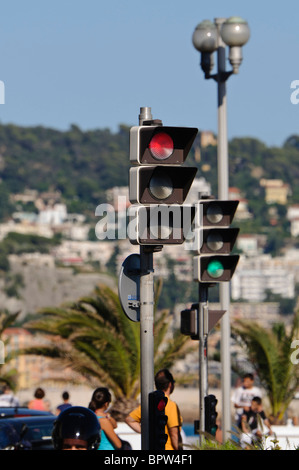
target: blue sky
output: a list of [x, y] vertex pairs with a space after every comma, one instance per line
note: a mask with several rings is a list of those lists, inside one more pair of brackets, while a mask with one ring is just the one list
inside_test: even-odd
[[217, 86], [213, 80], [205, 80], [199, 65], [200, 55], [193, 47], [191, 39], [196, 25], [206, 18], [240, 16], [248, 21], [252, 36], [243, 50], [243, 62], [238, 75], [234, 75], [227, 81], [228, 107], [228, 137], [255, 137], [270, 145], [282, 145], [285, 139], [295, 133], [299, 134], [299, 106], [291, 103], [291, 82], [299, 79], [299, 3], [294, 0], [281, 2], [257, 1], [211, 0], [204, 2], [197, 0], [154, 0], [147, 2], [140, 0], [30, 0], [11, 0], [2, 3], [0, 11], [0, 79], [5, 85], [5, 104], [0, 104], [0, 122], [29, 126], [41, 125], [64, 130], [74, 123], [84, 130], [107, 127], [116, 132], [120, 123], [137, 125], [140, 106], [151, 106], [154, 117], [162, 120], [165, 125], [192, 126], [217, 132]]

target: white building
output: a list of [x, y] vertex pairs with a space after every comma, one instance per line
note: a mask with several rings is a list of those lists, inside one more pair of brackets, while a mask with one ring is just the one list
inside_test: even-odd
[[284, 258], [279, 258], [281, 263], [277, 264], [277, 258], [272, 258], [266, 255], [255, 258], [241, 258], [231, 282], [231, 295], [233, 300], [243, 299], [256, 302], [261, 302], [266, 299], [267, 290], [279, 295], [284, 298], [293, 298], [295, 294], [295, 273], [288, 265], [283, 263]]
[[69, 264], [73, 260], [81, 260], [81, 262], [92, 262], [97, 261], [104, 267], [109, 260], [113, 253], [115, 248], [115, 242], [99, 241], [83, 241], [65, 240], [53, 250], [53, 254], [56, 260], [63, 262], [61, 263]]
[[67, 209], [65, 204], [56, 204], [52, 207], [48, 207], [40, 211], [39, 214], [37, 223], [39, 224], [46, 225], [50, 225], [55, 226], [60, 225], [66, 220], [67, 216]]
[[290, 222], [290, 227], [291, 235], [296, 238], [299, 234], [299, 204], [289, 205], [287, 212], [287, 218]]

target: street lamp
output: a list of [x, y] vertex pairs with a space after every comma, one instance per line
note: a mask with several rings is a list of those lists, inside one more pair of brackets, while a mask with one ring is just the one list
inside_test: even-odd
[[205, 73], [205, 78], [209, 78], [211, 70], [213, 69], [214, 64], [213, 57], [213, 53], [217, 48], [218, 39], [218, 35], [217, 28], [215, 24], [208, 20], [203, 20], [196, 28], [193, 34], [192, 41], [194, 46], [197, 50], [201, 52], [201, 61], [200, 65]]
[[[227, 120], [226, 99], [226, 81], [233, 74], [237, 74], [242, 60], [242, 47], [248, 42], [250, 35], [249, 26], [245, 20], [239, 17], [231, 17], [227, 18], [216, 18], [213, 23], [208, 20], [202, 21], [196, 28], [192, 37], [193, 46], [201, 53], [201, 60], [200, 64], [206, 79], [212, 78], [217, 82], [218, 96], [218, 125], [217, 148], [218, 172], [218, 199], [228, 200], [229, 181], [228, 158]], [[221, 351], [222, 373], [222, 416], [223, 442], [230, 437], [231, 425], [231, 417], [230, 413], [231, 403], [230, 393], [231, 383], [230, 340], [230, 325], [229, 312], [230, 298], [229, 283], [220, 283], [219, 290], [221, 309], [226, 312], [221, 319]], [[229, 46], [229, 61], [233, 70], [226, 71], [226, 46]], [[214, 65], [213, 56], [217, 49], [217, 74], [211, 74]], [[201, 386], [200, 394], [201, 410], [202, 415], [203, 391]]]
[[245, 20], [239, 17], [231, 17], [227, 19], [215, 19], [215, 24], [208, 20], [204, 20], [196, 27], [192, 37], [193, 46], [201, 53], [201, 66], [205, 74], [205, 78], [218, 78], [215, 76], [210, 74], [214, 64], [213, 59], [213, 53], [220, 46], [220, 42], [222, 42], [229, 47], [229, 60], [233, 68], [232, 72], [228, 72], [227, 78], [232, 73], [236, 74], [239, 70], [239, 66], [242, 61], [242, 48], [247, 42], [250, 36], [250, 32], [248, 24]]
[[250, 36], [250, 32], [248, 24], [246, 21], [239, 17], [231, 17], [224, 22], [220, 32], [223, 42], [229, 46], [229, 61], [233, 68], [233, 73], [238, 73], [239, 67], [242, 61], [242, 48], [248, 41]]

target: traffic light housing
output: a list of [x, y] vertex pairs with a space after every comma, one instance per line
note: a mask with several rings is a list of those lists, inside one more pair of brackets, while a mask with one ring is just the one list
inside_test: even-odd
[[149, 166], [133, 168], [130, 169], [129, 196], [130, 202], [144, 204], [182, 204], [186, 198], [195, 177], [197, 169], [190, 167], [180, 167], [156, 165], [154, 166]]
[[230, 281], [234, 273], [239, 260], [239, 255], [231, 255], [234, 246], [239, 232], [239, 228], [231, 228], [230, 225], [233, 220], [239, 201], [207, 199], [197, 202], [195, 219], [196, 223], [195, 244], [195, 250], [200, 254], [193, 257], [193, 276], [194, 280], [204, 283], [214, 283]]
[[199, 339], [198, 324], [198, 306], [197, 304], [193, 304], [191, 308], [181, 311], [181, 321], [180, 330], [183, 335], [189, 336], [193, 339]]
[[136, 232], [129, 231], [129, 239], [134, 244], [149, 245], [180, 244], [184, 242], [187, 234], [191, 227], [195, 213], [195, 209], [185, 211], [184, 203], [197, 172], [197, 168], [183, 166], [199, 129], [182, 127], [170, 127], [154, 124], [132, 127], [130, 131], [130, 160], [134, 166], [130, 168], [129, 177], [129, 200], [134, 206], [130, 212], [135, 211]]
[[130, 129], [130, 162], [142, 165], [160, 164], [173, 165], [181, 165], [186, 159], [191, 148], [198, 131], [196, 128], [176, 127], [172, 127], [159, 125], [157, 126], [148, 125], [144, 126], [135, 126]]
[[128, 234], [132, 244], [147, 245], [181, 244], [184, 242], [186, 235], [191, 228], [195, 213], [195, 206], [187, 205], [165, 205], [163, 204], [147, 206], [134, 204], [129, 209], [129, 217]]
[[[199, 327], [200, 329], [199, 320], [199, 315], [200, 303], [193, 303], [190, 309], [186, 309], [181, 312], [181, 318], [180, 329], [181, 333], [187, 336], [190, 336], [192, 340], [199, 340]], [[211, 310], [209, 309], [205, 312], [207, 313], [206, 317], [204, 314], [203, 325], [203, 333], [208, 334], [213, 328], [225, 313], [225, 310]]]
[[165, 395], [163, 391], [157, 390], [149, 393], [149, 450], [165, 450], [165, 445], [167, 441], [168, 436], [165, 432], [165, 427], [167, 423], [168, 418], [165, 414], [165, 409], [168, 399]]
[[204, 401], [205, 421], [205, 431], [210, 434], [210, 435], [215, 436], [218, 427], [216, 423], [218, 414], [216, 410], [216, 406], [218, 402], [218, 401], [214, 395], [209, 395], [204, 397]]

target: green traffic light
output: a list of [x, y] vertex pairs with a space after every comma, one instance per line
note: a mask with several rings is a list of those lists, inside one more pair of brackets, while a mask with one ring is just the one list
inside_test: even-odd
[[208, 264], [207, 271], [209, 275], [209, 276], [215, 279], [216, 279], [222, 276], [224, 272], [224, 268], [222, 264], [219, 260], [213, 260]]

